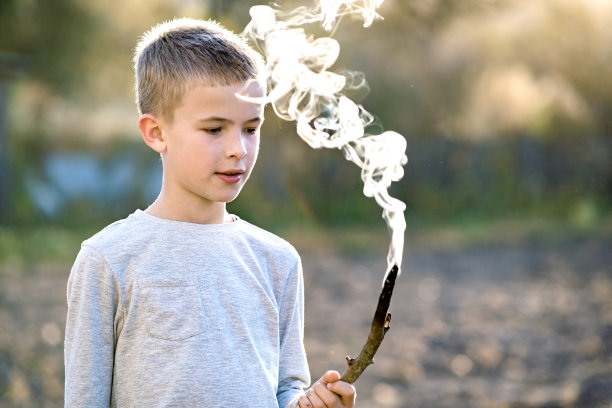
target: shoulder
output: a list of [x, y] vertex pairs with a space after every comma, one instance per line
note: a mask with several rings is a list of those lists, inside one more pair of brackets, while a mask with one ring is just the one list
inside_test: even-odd
[[86, 276], [108, 277], [112, 276], [122, 283], [131, 270], [129, 266], [136, 260], [144, 257], [153, 257], [156, 251], [149, 246], [152, 236], [159, 235], [157, 229], [137, 211], [124, 219], [118, 220], [107, 226], [91, 237], [83, 241], [72, 268], [71, 276], [75, 279]]
[[251, 245], [261, 248], [262, 251], [284, 258], [289, 262], [293, 262], [295, 263], [299, 261], [299, 254], [292, 244], [279, 236], [269, 231], [243, 220], [239, 220], [241, 232]]
[[123, 219], [119, 220], [107, 226], [91, 237], [82, 242], [82, 248], [91, 248], [105, 257], [116, 252], [127, 252], [137, 248], [142, 248], [142, 244], [147, 240], [150, 235], [154, 233], [151, 225], [147, 223], [145, 218], [139, 216], [139, 212], [136, 212]]

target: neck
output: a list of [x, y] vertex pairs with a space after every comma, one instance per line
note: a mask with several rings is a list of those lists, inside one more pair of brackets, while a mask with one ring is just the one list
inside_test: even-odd
[[146, 213], [157, 217], [172, 220], [200, 224], [219, 224], [233, 222], [233, 217], [228, 214], [225, 207], [225, 203], [219, 202], [206, 203], [206, 205], [191, 206], [167, 200], [161, 195], [145, 210]]

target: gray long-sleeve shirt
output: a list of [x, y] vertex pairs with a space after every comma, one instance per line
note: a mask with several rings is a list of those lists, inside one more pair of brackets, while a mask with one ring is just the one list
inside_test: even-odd
[[222, 407], [227, 408], [291, 406], [310, 380], [303, 344], [303, 283], [300, 259], [295, 250], [285, 241], [242, 220], [226, 224], [202, 225], [159, 219], [139, 210], [125, 219], [113, 224], [83, 243], [70, 275], [67, 292], [68, 306], [65, 345], [65, 407]]

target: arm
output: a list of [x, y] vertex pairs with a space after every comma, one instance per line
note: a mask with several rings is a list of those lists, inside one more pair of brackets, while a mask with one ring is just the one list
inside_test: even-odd
[[280, 325], [280, 341], [279, 382], [277, 396], [279, 407], [295, 407], [299, 396], [303, 394], [303, 390], [310, 382], [310, 376], [303, 342], [304, 330], [304, 299], [303, 280], [301, 263], [299, 259], [285, 283], [282, 297], [279, 303]]
[[99, 253], [90, 247], [83, 246], [75, 262], [68, 281], [67, 294], [68, 310], [65, 337], [65, 407], [108, 407], [110, 403], [115, 342], [115, 330], [118, 313], [118, 289], [110, 267]]

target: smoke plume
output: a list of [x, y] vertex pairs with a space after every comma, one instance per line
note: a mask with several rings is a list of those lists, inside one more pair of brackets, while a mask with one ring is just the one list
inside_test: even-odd
[[346, 91], [366, 85], [363, 76], [357, 73], [339, 74], [329, 70], [338, 58], [341, 46], [331, 36], [316, 38], [306, 33], [305, 26], [316, 23], [329, 32], [334, 30], [342, 16], [350, 16], [362, 19], [366, 28], [381, 16], [376, 12], [383, 0], [322, 0], [312, 8], [300, 7], [288, 12], [262, 5], [255, 6], [250, 9], [251, 20], [243, 32], [265, 55], [266, 62], [265, 81], [269, 91], [264, 103], [270, 103], [277, 115], [284, 120], [296, 122], [298, 135], [313, 148], [334, 148], [342, 150], [346, 158], [360, 167], [364, 194], [375, 199], [381, 207], [391, 234], [388, 258], [388, 272], [393, 265], [401, 266], [406, 224], [404, 216], [405, 204], [387, 193], [391, 183], [402, 179], [407, 158], [405, 154], [406, 144], [404, 137], [394, 131], [387, 131], [380, 134], [368, 134], [365, 128], [373, 122], [373, 115], [345, 95]]

